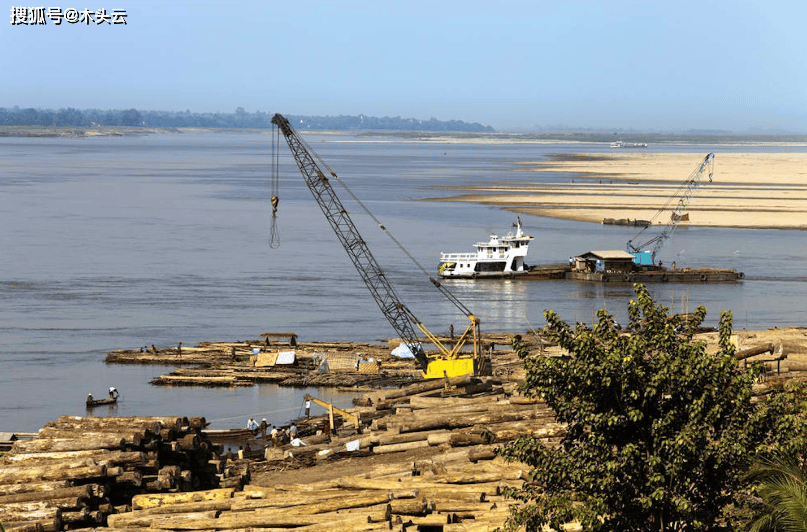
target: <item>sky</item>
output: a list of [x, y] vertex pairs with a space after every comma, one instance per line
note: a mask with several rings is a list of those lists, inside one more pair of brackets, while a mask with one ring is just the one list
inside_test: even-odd
[[0, 27], [0, 107], [128, 109], [232, 113], [237, 108], [290, 115], [365, 115], [478, 122], [504, 132], [553, 127], [652, 131], [725, 130], [739, 133], [756, 132], [807, 133], [807, 3], [803, 0], [594, 1], [572, 0], [430, 0], [265, 0], [258, 2], [183, 1], [97, 0], [54, 0], [43, 7], [97, 11], [126, 10], [125, 25], [86, 23], [11, 24], [17, 3], [10, 3]]

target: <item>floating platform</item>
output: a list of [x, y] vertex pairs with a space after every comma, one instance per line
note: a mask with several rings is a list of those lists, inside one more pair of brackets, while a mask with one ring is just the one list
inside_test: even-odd
[[695, 284], [704, 283], [734, 283], [745, 279], [745, 273], [729, 269], [705, 268], [689, 268], [642, 270], [630, 271], [590, 272], [574, 271], [568, 266], [560, 265], [533, 266], [528, 274], [519, 278], [530, 280], [554, 280], [565, 279], [594, 282], [659, 283], [666, 283], [670, 282]]

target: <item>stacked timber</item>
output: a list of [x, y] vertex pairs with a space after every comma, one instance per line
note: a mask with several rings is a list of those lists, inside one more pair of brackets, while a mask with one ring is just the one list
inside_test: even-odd
[[[217, 489], [185, 494], [137, 495], [132, 500], [132, 511], [109, 516], [110, 530], [218, 530], [281, 529], [299, 531], [327, 530], [331, 531], [378, 530], [414, 531], [433, 527], [448, 531], [488, 531], [502, 525], [514, 501], [502, 497], [504, 488], [520, 486], [527, 477], [524, 464], [506, 463], [495, 455], [495, 447], [522, 434], [532, 433], [551, 446], [564, 432], [544, 403], [505, 392], [509, 385], [492, 380], [485, 382], [470, 378], [456, 378], [447, 383], [421, 383], [401, 389], [374, 392], [360, 401], [371, 405], [347, 411], [361, 414], [362, 432], [330, 438], [319, 435], [306, 438], [308, 446], [269, 449], [264, 466], [266, 478], [257, 473], [243, 489]], [[300, 468], [312, 467], [311, 482], [300, 482]], [[344, 468], [337, 466], [343, 458]]]
[[63, 416], [49, 423], [32, 439], [15, 443], [11, 451], [0, 459], [0, 520], [7, 530], [67, 530], [105, 523], [110, 514], [127, 510], [134, 495], [149, 492], [174, 492], [213, 488], [219, 485], [223, 472], [214, 457], [212, 446], [201, 430], [205, 424], [204, 418], [164, 417], [123, 417], [119, 418]]

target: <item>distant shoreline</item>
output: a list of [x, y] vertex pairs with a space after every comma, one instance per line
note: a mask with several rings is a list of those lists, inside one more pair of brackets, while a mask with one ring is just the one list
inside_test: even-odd
[[[387, 139], [391, 141], [454, 144], [462, 143], [477, 144], [604, 144], [603, 149], [609, 148], [608, 155], [645, 153], [644, 149], [639, 150], [611, 149], [610, 145], [614, 139], [613, 135], [602, 133], [550, 133], [542, 132], [528, 133], [441, 131], [352, 129], [302, 129], [298, 131], [304, 135], [352, 136], [351, 142], [363, 142], [361, 138]], [[0, 126], [0, 137], [44, 137], [63, 138], [141, 135], [145, 134], [210, 133], [262, 133], [267, 134], [272, 130], [267, 128], [162, 127], [136, 126], [94, 126], [90, 127], [68, 126], [7, 126]], [[739, 134], [703, 135], [677, 134], [651, 134], [647, 135], [627, 135], [618, 137], [626, 141], [641, 140], [653, 146], [684, 145], [707, 145], [740, 147], [771, 146], [807, 146], [807, 135], [743, 135]]]

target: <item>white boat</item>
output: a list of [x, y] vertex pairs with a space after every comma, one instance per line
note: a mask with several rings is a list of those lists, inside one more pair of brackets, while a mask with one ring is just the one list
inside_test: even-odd
[[648, 146], [647, 143], [635, 143], [619, 141], [614, 141], [616, 142], [611, 143], [611, 148], [645, 148]]
[[532, 236], [523, 235], [521, 218], [513, 225], [516, 229], [515, 235], [511, 232], [501, 238], [495, 234], [491, 234], [489, 242], [481, 242], [474, 244], [477, 252], [467, 253], [441, 253], [438, 273], [440, 277], [449, 278], [502, 278], [511, 277], [528, 273], [530, 268], [524, 262]]

